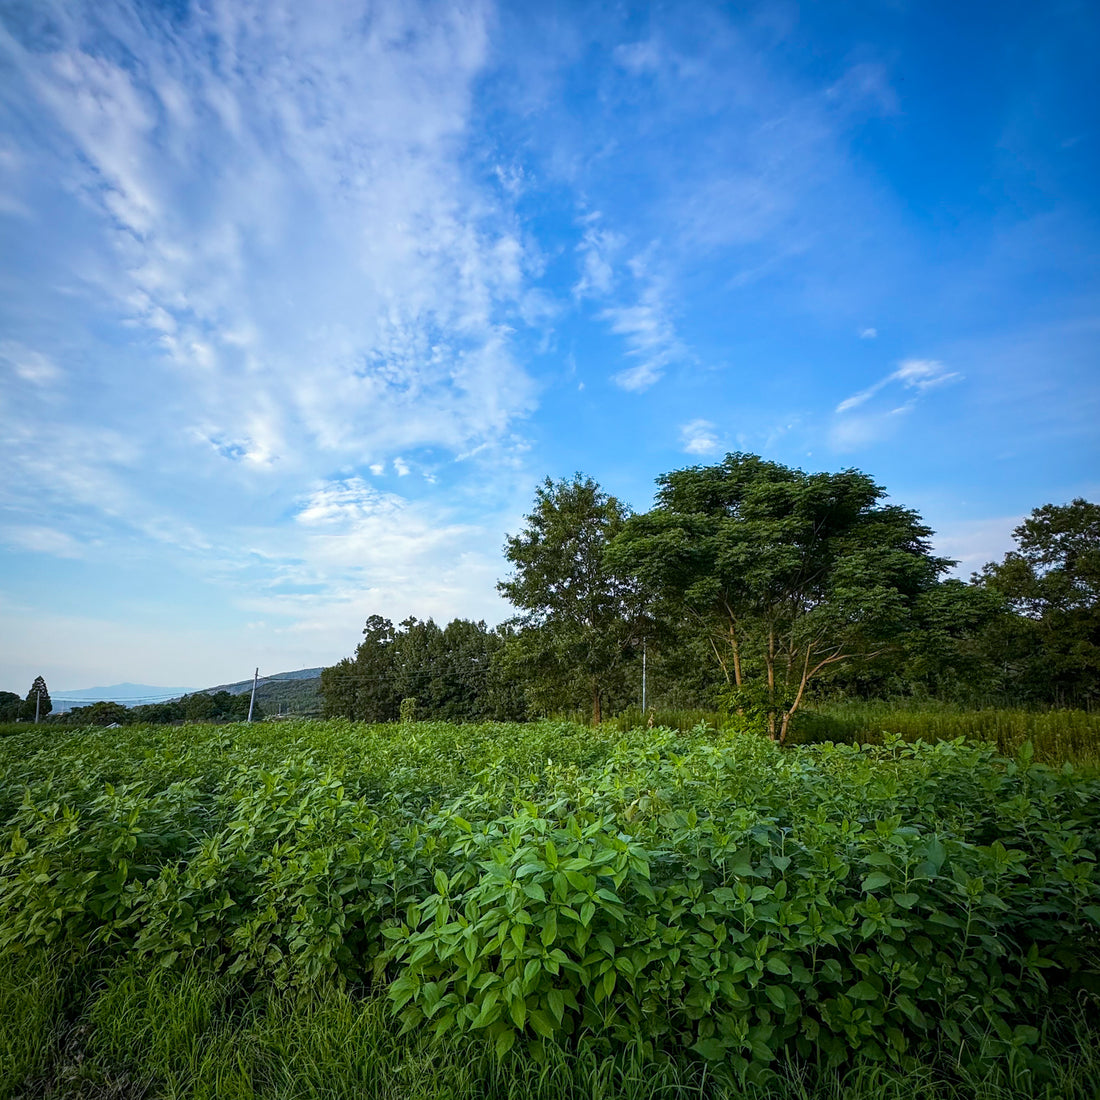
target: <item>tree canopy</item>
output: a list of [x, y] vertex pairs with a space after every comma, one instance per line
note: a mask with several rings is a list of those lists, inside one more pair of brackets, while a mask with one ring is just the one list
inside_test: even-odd
[[521, 691], [507, 682], [500, 663], [505, 638], [500, 630], [490, 630], [485, 623], [456, 619], [441, 628], [431, 619], [423, 621], [411, 616], [395, 628], [391, 620], [374, 614], [367, 619], [356, 654], [321, 672], [325, 716], [341, 716], [354, 720], [380, 722], [397, 720], [403, 703], [419, 718], [438, 720], [522, 719], [526, 715]]
[[1035, 509], [1013, 532], [1018, 548], [1006, 554], [1000, 563], [988, 563], [974, 579], [975, 583], [1004, 599], [1007, 613], [993, 626], [1007, 674], [1024, 697], [1040, 698], [1054, 691], [1056, 702], [1089, 705], [1100, 696], [1100, 505], [1079, 498], [1066, 505], [1048, 504]]
[[698, 466], [662, 475], [655, 509], [627, 521], [608, 552], [608, 562], [660, 596], [666, 613], [688, 616], [705, 632], [736, 707], [760, 709], [772, 735], [782, 741], [811, 681], [838, 663], [880, 654], [909, 626], [917, 597], [929, 590], [950, 563], [930, 554], [931, 531], [914, 511], [881, 502], [885, 491], [859, 470], [811, 474], [738, 452], [716, 466]]
[[1038, 507], [1016, 530], [1017, 548], [967, 581], [942, 576], [952, 563], [931, 551], [932, 532], [916, 512], [889, 500], [883, 487], [857, 469], [812, 474], [749, 454], [734, 453], [717, 462], [662, 474], [654, 507], [638, 516], [585, 475], [540, 483], [521, 531], [508, 537], [504, 551], [513, 572], [497, 585], [518, 613], [496, 630], [458, 619], [445, 627], [411, 617], [395, 628], [390, 620], [371, 615], [355, 655], [324, 671], [325, 713], [375, 721], [397, 720], [402, 710], [419, 718], [477, 719], [588, 711], [595, 722], [637, 704], [641, 694], [643, 638], [647, 644], [648, 701], [665, 709], [726, 707], [745, 717], [758, 716], [776, 739], [786, 739], [794, 717], [809, 698], [915, 697], [969, 705], [1093, 705], [1100, 692], [1100, 506], [1081, 499]]
[[608, 564], [604, 557], [610, 543], [622, 530], [630, 511], [591, 479], [577, 473], [570, 481], [546, 479], [536, 490], [535, 503], [522, 532], [506, 540], [505, 555], [515, 572], [496, 587], [521, 613], [512, 621], [519, 631], [509, 644], [508, 666], [526, 681], [531, 698], [540, 709], [574, 706], [584, 697], [590, 703], [593, 723], [601, 720], [604, 705], [631, 652], [639, 645], [644, 628], [644, 598], [637, 578]]

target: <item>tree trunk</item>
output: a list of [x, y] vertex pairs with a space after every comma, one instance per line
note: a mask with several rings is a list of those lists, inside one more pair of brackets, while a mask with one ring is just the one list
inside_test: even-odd
[[600, 725], [602, 721], [600, 694], [598, 681], [592, 680], [592, 724], [596, 726]]

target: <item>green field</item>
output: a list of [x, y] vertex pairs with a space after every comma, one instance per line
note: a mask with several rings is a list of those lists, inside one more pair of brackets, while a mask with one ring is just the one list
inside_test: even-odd
[[1100, 1082], [1100, 782], [1093, 772], [1036, 763], [1029, 743], [1012, 759], [974, 742], [776, 745], [749, 731], [600, 728], [548, 722], [521, 725], [357, 724], [330, 722], [105, 729], [18, 728], [0, 740], [0, 1096], [517, 1097], [1096, 1097]]

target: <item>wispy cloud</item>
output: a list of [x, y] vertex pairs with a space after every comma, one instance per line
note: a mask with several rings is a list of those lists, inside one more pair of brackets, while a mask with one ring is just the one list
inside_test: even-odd
[[[949, 369], [941, 362], [934, 360], [910, 359], [902, 361], [896, 369], [870, 386], [849, 396], [836, 406], [834, 419], [829, 435], [831, 445], [836, 451], [849, 452], [888, 438], [916, 407], [920, 398], [930, 390], [961, 380], [962, 375]], [[881, 394], [887, 400], [872, 402]]]
[[957, 562], [953, 574], [966, 578], [990, 561], [999, 561], [1016, 544], [1012, 532], [1022, 521], [1022, 516], [984, 518], [979, 520], [953, 520], [940, 525], [933, 540], [936, 552]]
[[928, 390], [961, 379], [961, 375], [947, 369], [940, 361], [911, 359], [902, 362], [897, 369], [871, 386], [843, 400], [836, 408], [836, 413], [844, 413], [861, 405], [893, 383], [898, 382], [906, 389], [915, 390], [919, 396]]
[[614, 262], [624, 243], [624, 237], [600, 226], [598, 214], [589, 216], [583, 236], [577, 247], [581, 262], [581, 274], [573, 289], [574, 296], [578, 298], [589, 296], [607, 296], [612, 292], [614, 281]]
[[660, 284], [652, 283], [643, 289], [637, 301], [630, 305], [608, 307], [600, 315], [609, 322], [612, 332], [623, 337], [627, 348], [627, 355], [636, 364], [612, 375], [612, 380], [623, 389], [633, 392], [643, 391], [658, 382], [670, 364], [685, 357], [687, 353], [676, 332]]
[[[63, 164], [62, 185], [79, 197], [105, 247], [84, 286], [115, 301], [116, 319], [145, 334], [161, 355], [141, 368], [158, 372], [174, 411], [168, 438], [155, 421], [146, 446], [206, 438], [222, 458], [282, 469], [313, 466], [320, 454], [356, 463], [418, 445], [460, 448], [491, 438], [532, 407], [534, 390], [508, 342], [526, 292], [527, 256], [507, 208], [464, 173], [460, 156], [470, 109], [471, 85], [486, 61], [488, 8], [478, 2], [441, 13], [420, 4], [382, 6], [365, 21], [354, 7], [274, 10], [241, 0], [170, 23], [164, 15], [57, 5], [49, 42], [5, 45], [27, 97], [20, 107], [40, 121], [36, 165]], [[18, 359], [23, 376], [46, 380], [49, 348], [36, 360]], [[111, 382], [121, 390], [129, 383], [121, 363]]]
[[62, 378], [62, 371], [50, 358], [39, 352], [11, 340], [0, 342], [0, 361], [19, 379], [41, 386], [56, 382]]
[[4, 539], [11, 546], [19, 550], [56, 557], [77, 559], [85, 556], [84, 547], [70, 533], [45, 526], [26, 526], [18, 525], [7, 529], [4, 533]]

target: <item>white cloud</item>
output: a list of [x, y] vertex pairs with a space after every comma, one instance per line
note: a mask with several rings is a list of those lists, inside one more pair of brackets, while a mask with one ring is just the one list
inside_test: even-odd
[[912, 411], [914, 405], [910, 403], [881, 412], [843, 416], [833, 423], [829, 436], [830, 442], [834, 450], [848, 452], [884, 440], [890, 436], [905, 415]]
[[348, 636], [349, 628], [375, 612], [398, 619], [410, 614], [447, 620], [455, 616], [502, 619], [509, 613], [506, 604], [492, 593], [504, 566], [496, 547], [502, 546], [510, 508], [503, 508], [475, 525], [456, 518], [453, 504], [443, 504], [440, 498], [419, 502], [375, 488], [355, 477], [318, 484], [300, 503], [294, 530], [287, 532], [251, 531], [252, 547], [267, 559], [269, 580], [261, 592], [245, 596], [239, 604], [250, 613], [261, 613], [287, 638], [324, 639], [326, 635]]
[[613, 50], [613, 60], [624, 69], [634, 75], [657, 71], [661, 66], [663, 58], [662, 49], [654, 39], [621, 44]]
[[392, 517], [401, 509], [403, 502], [400, 497], [375, 489], [359, 478], [351, 478], [343, 481], [330, 483], [317, 487], [306, 498], [305, 505], [295, 516], [296, 522], [310, 526], [355, 523], [387, 516]]
[[11, 546], [19, 550], [56, 557], [75, 559], [84, 557], [84, 548], [74, 537], [67, 532], [44, 526], [15, 526], [7, 529], [2, 537]]
[[[122, 8], [92, 17], [78, 6], [55, 6], [56, 32], [46, 48], [23, 49], [11, 41], [30, 115], [38, 114], [43, 150], [64, 166], [71, 191], [98, 218], [103, 244], [91, 279], [115, 301], [118, 316], [148, 335], [163, 356], [140, 367], [158, 374], [173, 415], [165, 433], [151, 409], [144, 447], [172, 445], [181, 429], [190, 438], [231, 441], [221, 454], [257, 468], [324, 468], [334, 456], [355, 463], [406, 447], [437, 445], [458, 450], [497, 436], [533, 406], [535, 388], [512, 354], [509, 337], [528, 297], [526, 250], [509, 209], [465, 172], [459, 152], [469, 120], [471, 89], [487, 58], [487, 6], [478, 2], [442, 12], [424, 4], [384, 5], [365, 18], [358, 5], [280, 11], [243, 1], [206, 8], [173, 25]], [[116, 364], [103, 380], [125, 392], [128, 371]], [[46, 377], [44, 352], [37, 376]]]
[[4, 362], [16, 376], [25, 381], [41, 386], [58, 381], [62, 376], [62, 371], [51, 359], [42, 353], [26, 347], [18, 342], [8, 340], [0, 343], [0, 362]]
[[902, 362], [896, 370], [866, 389], [858, 392], [840, 402], [836, 408], [836, 413], [845, 413], [865, 403], [871, 398], [894, 382], [900, 382], [904, 388], [917, 390], [918, 396], [930, 389], [961, 379], [961, 374], [949, 371], [940, 361], [911, 359]]
[[920, 393], [953, 381], [960, 380], [962, 376], [956, 372], [948, 371], [941, 362], [933, 360], [905, 360], [890, 378], [902, 382], [906, 387], [915, 389]]
[[1024, 516], [1007, 516], [976, 519], [954, 520], [940, 524], [933, 540], [935, 553], [959, 562], [951, 573], [964, 578], [969, 578], [970, 574], [979, 570], [988, 562], [1001, 560], [1005, 554], [1016, 546], [1012, 531], [1023, 522]]
[[877, 338], [878, 334], [877, 329], [870, 327], [865, 327], [860, 330], [859, 335], [860, 339], [865, 340], [872, 340]]
[[715, 453], [722, 449], [722, 445], [716, 433], [716, 425], [704, 419], [696, 419], [681, 426], [680, 430], [681, 442], [681, 448], [685, 454], [706, 455]]
[[589, 296], [607, 296], [612, 292], [614, 283], [614, 260], [624, 244], [623, 236], [598, 226], [598, 214], [589, 218], [582, 240], [576, 247], [581, 259], [581, 276], [573, 288], [573, 295], [578, 298]]
[[638, 300], [630, 305], [609, 307], [600, 315], [610, 323], [611, 330], [624, 338], [627, 348], [627, 356], [636, 361], [636, 365], [615, 373], [611, 379], [623, 389], [634, 392], [644, 391], [656, 383], [670, 364], [685, 357], [686, 352], [669, 317], [661, 286], [651, 282], [643, 290]]

